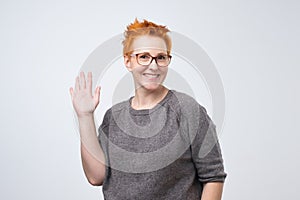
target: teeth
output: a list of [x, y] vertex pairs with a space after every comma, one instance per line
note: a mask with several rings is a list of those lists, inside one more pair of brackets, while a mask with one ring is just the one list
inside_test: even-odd
[[148, 73], [144, 74], [145, 76], [150, 77], [158, 77], [160, 75], [156, 74], [146, 74]]

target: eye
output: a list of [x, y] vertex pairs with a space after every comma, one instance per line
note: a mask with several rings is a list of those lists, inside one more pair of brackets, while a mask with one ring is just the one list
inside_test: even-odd
[[158, 55], [157, 58], [159, 60], [167, 60], [168, 58], [168, 56], [164, 54], [160, 55]]
[[151, 58], [152, 57], [148, 54], [142, 54], [137, 57], [140, 59], [147, 60]]

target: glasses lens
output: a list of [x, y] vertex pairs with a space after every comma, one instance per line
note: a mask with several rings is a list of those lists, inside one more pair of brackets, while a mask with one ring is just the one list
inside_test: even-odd
[[167, 66], [169, 64], [170, 60], [169, 56], [166, 54], [160, 54], [159, 56], [158, 54], [156, 61], [157, 59], [157, 64], [160, 66]]
[[[151, 62], [153, 57], [148, 53], [140, 53], [142, 54], [137, 54], [137, 62], [141, 65], [148, 66]], [[168, 66], [170, 62], [171, 56], [166, 54], [160, 54], [156, 57], [155, 57], [157, 65], [161, 66], [162, 67]]]
[[151, 55], [147, 54], [140, 54], [137, 56], [138, 62], [139, 64], [144, 65], [149, 65], [150, 62], [152, 58]]

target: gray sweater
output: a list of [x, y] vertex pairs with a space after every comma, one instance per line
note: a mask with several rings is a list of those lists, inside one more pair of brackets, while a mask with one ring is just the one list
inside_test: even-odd
[[204, 107], [197, 103], [192, 97], [174, 90], [169, 90], [168, 94], [153, 109], [136, 110], [131, 107], [131, 103], [132, 97], [128, 100], [115, 105], [107, 111], [104, 117], [103, 122], [99, 128], [99, 141], [105, 155], [106, 161], [106, 172], [102, 190], [106, 200], [160, 200], [164, 199], [181, 200], [189, 200], [200, 199], [202, 192], [203, 184], [209, 182], [224, 182], [226, 176], [223, 165], [223, 161], [214, 123], [212, 121], [208, 115]]

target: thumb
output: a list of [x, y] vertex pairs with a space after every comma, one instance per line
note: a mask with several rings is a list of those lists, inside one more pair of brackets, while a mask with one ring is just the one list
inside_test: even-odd
[[96, 106], [99, 102], [100, 97], [100, 93], [101, 87], [99, 86], [97, 87], [96, 88], [94, 94], [94, 100], [96, 104]]
[[69, 92], [72, 99], [73, 99], [73, 88], [71, 88], [73, 87], [69, 88]]

